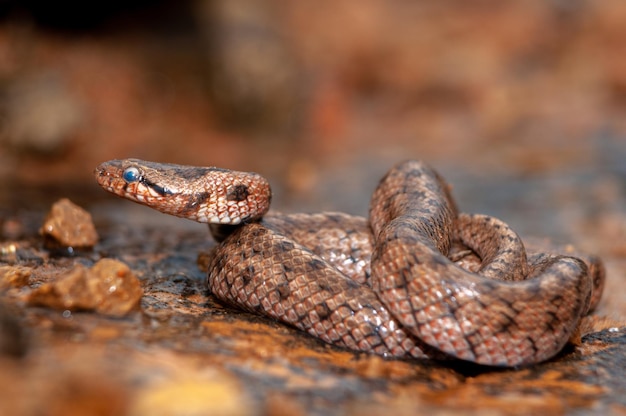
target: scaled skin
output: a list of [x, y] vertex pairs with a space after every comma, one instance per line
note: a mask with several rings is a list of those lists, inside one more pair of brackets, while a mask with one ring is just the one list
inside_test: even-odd
[[[521, 239], [502, 221], [483, 215], [458, 214], [445, 183], [434, 170], [420, 162], [411, 161], [398, 164], [382, 179], [372, 199], [369, 221], [339, 213], [270, 215], [263, 219], [272, 195], [267, 181], [257, 174], [150, 162], [130, 159], [107, 162], [95, 169], [98, 182], [109, 192], [173, 215], [211, 224], [222, 242], [216, 249], [209, 269], [209, 287], [215, 296], [239, 307], [283, 321], [331, 343], [356, 350], [398, 357], [453, 357], [491, 366], [518, 366], [544, 361], [559, 352], [591, 305], [592, 281], [600, 293], [604, 277], [602, 265], [595, 258], [592, 263], [552, 253], [534, 253], [529, 263]], [[449, 260], [448, 256], [482, 259], [471, 272]], [[470, 254], [449, 253], [450, 247], [460, 246]]]

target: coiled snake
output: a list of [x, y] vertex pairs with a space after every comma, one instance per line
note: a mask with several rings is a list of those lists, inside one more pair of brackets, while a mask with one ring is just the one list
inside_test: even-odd
[[556, 355], [574, 332], [582, 316], [594, 308], [600, 298], [604, 281], [603, 263], [591, 256], [569, 257], [550, 250], [527, 252], [520, 238], [504, 222], [485, 215], [459, 214], [449, 192], [449, 187], [435, 171], [421, 162], [409, 161], [394, 166], [381, 181], [372, 197], [369, 220], [341, 213], [266, 215], [272, 197], [268, 182], [260, 175], [207, 167], [195, 167], [128, 159], [105, 162], [95, 169], [96, 180], [105, 190], [168, 214], [210, 224], [211, 232], [220, 243], [215, 249], [209, 267], [208, 286], [214, 295], [227, 303], [283, 321], [337, 346], [394, 357], [437, 358], [453, 357], [492, 366], [516, 366], [540, 362]]

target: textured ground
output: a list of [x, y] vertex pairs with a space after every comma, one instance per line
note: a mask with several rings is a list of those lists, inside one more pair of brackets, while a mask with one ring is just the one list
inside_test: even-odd
[[[31, 271], [27, 284], [6, 290], [1, 312], [3, 353], [0, 357], [3, 414], [35, 414], [46, 408], [51, 414], [113, 414], [121, 411], [136, 414], [173, 414], [184, 409], [194, 415], [221, 410], [228, 414], [377, 414], [391, 406], [394, 412], [446, 412], [524, 414], [535, 412], [596, 414], [624, 410], [626, 385], [622, 374], [626, 358], [626, 328], [621, 323], [596, 316], [586, 321], [582, 343], [549, 362], [526, 369], [491, 370], [464, 364], [390, 360], [338, 350], [288, 327], [220, 305], [205, 292], [203, 274], [197, 266], [197, 253], [206, 252], [211, 244], [202, 231], [181, 229], [170, 223], [159, 226], [97, 221], [102, 240], [94, 250], [68, 258], [42, 249], [39, 239], [31, 233], [35, 227], [17, 215], [11, 219], [22, 227], [23, 239], [16, 240], [14, 255], [4, 254], [3, 261]], [[122, 317], [108, 316], [105, 312], [77, 311], [30, 306], [23, 301], [34, 289], [68, 274], [67, 270], [79, 263], [88, 267], [101, 258], [116, 258], [132, 268], [144, 290], [139, 309]]]

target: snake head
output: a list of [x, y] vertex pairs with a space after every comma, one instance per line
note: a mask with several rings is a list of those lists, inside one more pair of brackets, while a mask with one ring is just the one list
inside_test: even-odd
[[110, 160], [101, 164], [94, 171], [98, 184], [107, 191], [121, 197], [152, 208], [164, 213], [204, 223], [234, 225], [259, 219], [268, 211], [271, 198], [271, 190], [267, 180], [255, 173], [233, 171], [212, 167], [200, 167], [143, 161], [138, 159]]

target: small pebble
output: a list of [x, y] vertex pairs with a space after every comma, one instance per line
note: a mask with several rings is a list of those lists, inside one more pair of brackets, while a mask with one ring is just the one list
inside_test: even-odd
[[58, 248], [58, 246], [77, 249], [93, 247], [98, 242], [98, 236], [90, 214], [86, 211], [69, 200], [64, 198], [54, 203], [44, 222], [40, 230], [40, 234], [44, 236], [47, 248]]
[[27, 300], [29, 304], [45, 306], [64, 311], [94, 311], [104, 315], [120, 317], [138, 308], [143, 292], [139, 281], [129, 268], [124, 263], [111, 259], [101, 259], [90, 270], [79, 264], [69, 271], [61, 274], [54, 281], [46, 283], [30, 293]]

